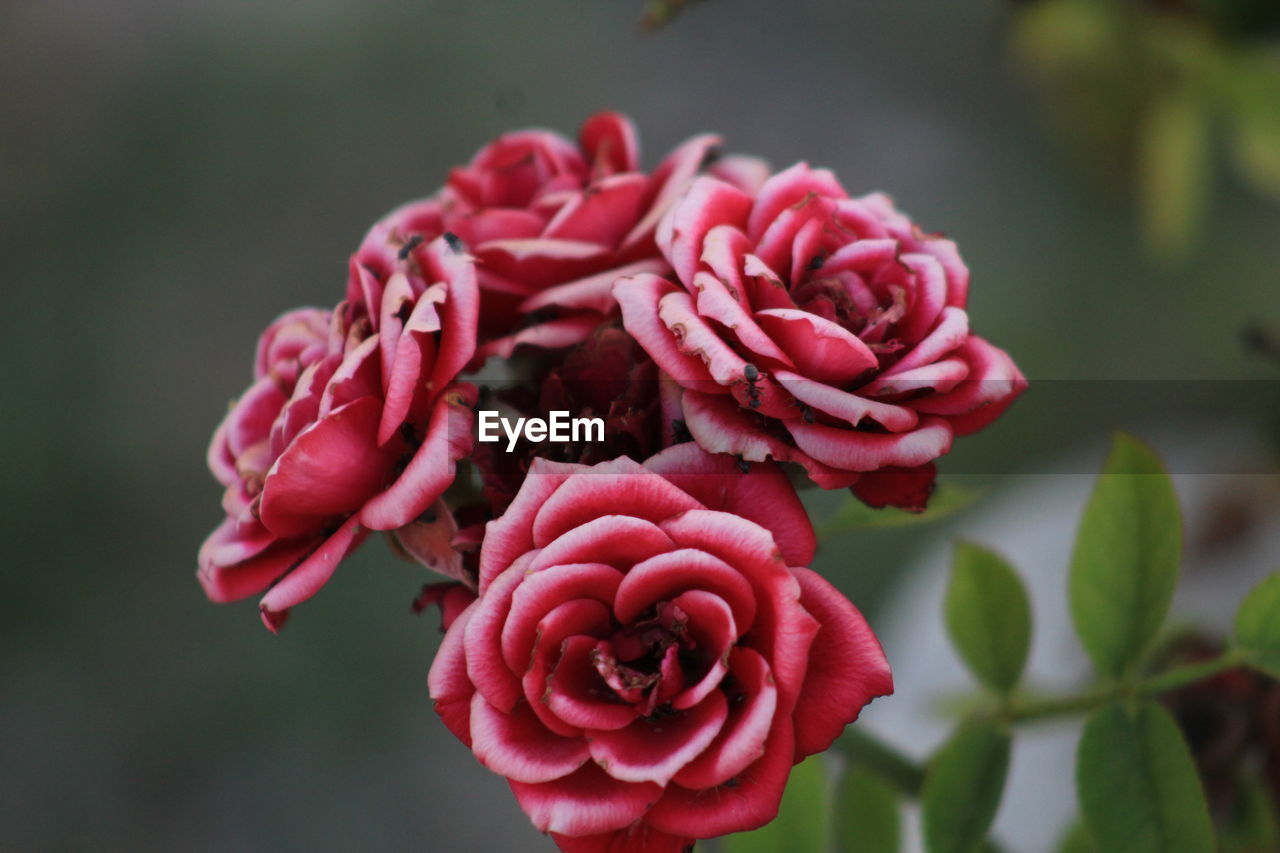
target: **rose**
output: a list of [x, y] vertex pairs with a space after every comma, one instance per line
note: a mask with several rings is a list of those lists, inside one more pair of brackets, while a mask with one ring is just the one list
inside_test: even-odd
[[274, 632], [283, 622], [290, 607], [312, 596], [369, 529], [390, 530], [408, 524], [433, 505], [454, 478], [454, 462], [469, 452], [475, 388], [453, 380], [474, 353], [478, 297], [473, 262], [442, 239], [408, 252], [382, 291], [376, 312], [343, 303], [333, 312], [307, 308], [284, 314], [265, 331], [258, 344], [254, 383], [233, 406], [214, 435], [207, 457], [211, 471], [226, 488], [222, 504], [227, 517], [200, 548], [198, 576], [209, 598], [219, 603], [236, 600], [268, 590], [259, 603], [263, 621]]
[[700, 171], [713, 174], [749, 191], [758, 187], [768, 172], [759, 160], [741, 157], [715, 158], [720, 139], [713, 135], [695, 136], [670, 153], [651, 174], [639, 171], [637, 134], [629, 120], [617, 113], [601, 112], [583, 123], [577, 144], [549, 130], [525, 130], [505, 134], [476, 153], [468, 165], [453, 170], [445, 186], [429, 198], [403, 205], [372, 227], [350, 265], [348, 302], [375, 304], [403, 246], [450, 231], [463, 240], [478, 260], [478, 279], [483, 301], [477, 362], [491, 355], [509, 356], [520, 344], [556, 348], [583, 341], [605, 316], [617, 313], [610, 288], [617, 276], [669, 270], [652, 238], [658, 221], [672, 201]]
[[699, 177], [662, 220], [656, 239], [675, 272], [671, 280], [645, 273], [619, 280], [614, 289], [628, 331], [684, 390], [681, 407], [686, 428], [703, 448], [752, 460], [771, 458], [797, 462], [824, 489], [851, 486], [867, 503], [922, 509], [933, 484], [932, 461], [949, 451], [954, 436], [972, 433], [994, 420], [1027, 385], [1010, 356], [969, 331], [966, 303], [969, 274], [952, 241], [924, 234], [882, 194], [850, 199], [831, 173], [800, 164], [770, 178], [755, 196], [710, 177]]
[[478, 599], [453, 620], [430, 671], [429, 684], [436, 709], [449, 729], [471, 747], [482, 764], [507, 777], [523, 811], [565, 851], [679, 851], [697, 839], [758, 827], [774, 817], [792, 764], [826, 748], [869, 700], [892, 691], [892, 679], [880, 646], [858, 611], [831, 585], [807, 568], [816, 542], [807, 515], [785, 476], [768, 462], [742, 474], [734, 460], [685, 444], [669, 448], [642, 465], [623, 458], [590, 467], [538, 459], [506, 513], [488, 524], [480, 556]]

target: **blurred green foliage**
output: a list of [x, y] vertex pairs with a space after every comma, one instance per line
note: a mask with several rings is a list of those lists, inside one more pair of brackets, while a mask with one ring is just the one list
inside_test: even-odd
[[1015, 56], [1042, 87], [1051, 135], [1105, 180], [1128, 178], [1138, 198], [1150, 250], [1161, 259], [1183, 259], [1211, 213], [1213, 181], [1221, 149], [1239, 179], [1260, 193], [1280, 201], [1280, 57], [1274, 37], [1280, 22], [1280, 5], [1262, 0], [1176, 2], [1172, 0], [1045, 0], [1020, 8], [1013, 21], [1012, 43]]

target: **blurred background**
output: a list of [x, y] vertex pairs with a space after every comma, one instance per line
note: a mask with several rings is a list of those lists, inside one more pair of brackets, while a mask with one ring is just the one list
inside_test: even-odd
[[[480, 768], [432, 714], [424, 680], [439, 637], [437, 617], [409, 612], [425, 574], [371, 540], [277, 638], [262, 629], [253, 603], [218, 608], [206, 602], [194, 578], [196, 547], [220, 519], [219, 489], [204, 467], [205, 446], [227, 403], [247, 386], [256, 334], [285, 308], [337, 301], [350, 253], [376, 216], [439, 185], [448, 169], [501, 131], [538, 124], [573, 135], [582, 118], [603, 107], [629, 112], [642, 131], [646, 166], [687, 136], [710, 129], [781, 168], [799, 159], [834, 168], [851, 192], [886, 190], [924, 227], [954, 236], [973, 271], [970, 312], [978, 332], [1011, 352], [1034, 385], [995, 427], [963, 443], [941, 466], [944, 483], [973, 479], [998, 501], [1036, 475], [1049, 524], [1075, 526], [1079, 476], [1097, 470], [1106, 436], [1117, 427], [1168, 439], [1183, 475], [1213, 474], [1223, 535], [1242, 537], [1244, 575], [1276, 568], [1251, 560], [1252, 517], [1276, 518], [1274, 464], [1280, 355], [1280, 94], [1271, 4], [1211, 4], [1239, 13], [1206, 15], [1195, 2], [1044, 0], [1040, 3], [704, 0], [651, 33], [642, 30], [643, 1], [218, 3], [211, 0], [18, 0], [0, 5], [0, 266], [4, 295], [2, 583], [0, 607], [0, 850], [552, 850], [522, 816], [501, 779]], [[967, 526], [982, 502], [936, 527], [855, 530], [829, 538], [819, 565], [880, 625], [915, 560]], [[836, 513], [843, 496], [811, 494], [815, 514]], [[1066, 552], [1046, 560], [1060, 582]]]

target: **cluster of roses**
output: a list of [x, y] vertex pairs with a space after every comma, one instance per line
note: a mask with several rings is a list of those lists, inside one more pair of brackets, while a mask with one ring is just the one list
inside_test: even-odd
[[[773, 818], [792, 764], [827, 747], [870, 699], [892, 692], [892, 678], [879, 644], [856, 608], [809, 566], [816, 546], [812, 525], [780, 462], [824, 489], [848, 487], [870, 505], [922, 509], [933, 485], [933, 463], [958, 436], [986, 426], [1026, 385], [1008, 355], [969, 332], [965, 308], [968, 273], [952, 242], [922, 233], [881, 194], [851, 199], [831, 173], [801, 164], [772, 175], [758, 159], [721, 156], [715, 136], [686, 141], [651, 172], [640, 171], [635, 130], [622, 116], [604, 112], [584, 123], [577, 144], [547, 131], [512, 132], [484, 148], [434, 195], [396, 210], [374, 226], [350, 260], [345, 299], [334, 308], [289, 311], [258, 342], [254, 380], [213, 436], [208, 465], [224, 486], [225, 520], [200, 549], [199, 578], [210, 599], [223, 602], [260, 594], [261, 618], [274, 632], [293, 606], [314, 595], [369, 531], [388, 531], [394, 548], [453, 579], [426, 587], [422, 600], [439, 603], [447, 631], [428, 678], [438, 714], [484, 765], [508, 778], [522, 809], [566, 851], [680, 851], [697, 839], [752, 828]], [[604, 419], [605, 440], [499, 446], [472, 440], [478, 404], [528, 413], [563, 410]], [[505, 389], [476, 387], [485, 361], [507, 372]]]

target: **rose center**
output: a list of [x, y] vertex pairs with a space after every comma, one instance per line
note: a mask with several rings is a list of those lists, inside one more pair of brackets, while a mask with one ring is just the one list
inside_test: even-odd
[[698, 644], [689, 632], [689, 617], [678, 605], [664, 600], [652, 608], [645, 618], [624, 626], [616, 626], [609, 638], [600, 640], [592, 654], [592, 662], [598, 674], [619, 699], [630, 704], [639, 705], [644, 716], [652, 715], [696, 677], [697, 671], [705, 667], [698, 654]]

